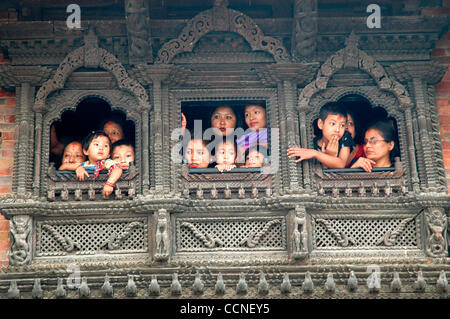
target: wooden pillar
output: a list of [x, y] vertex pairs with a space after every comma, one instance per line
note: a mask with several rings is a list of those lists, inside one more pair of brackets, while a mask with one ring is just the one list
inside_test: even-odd
[[[17, 155], [16, 159], [17, 163], [15, 167], [16, 171], [14, 173], [16, 176], [17, 194], [24, 195], [32, 190], [30, 182], [32, 167], [32, 154], [35, 154], [35, 170], [37, 165], [39, 171], [40, 168], [40, 155], [41, 153], [40, 144], [32, 145], [33, 136], [32, 133], [34, 128], [37, 134], [37, 130], [42, 130], [42, 126], [33, 125], [32, 114], [32, 104], [34, 93], [34, 87], [25, 82], [16, 88], [18, 105], [17, 111], [18, 119], [17, 141], [15, 151]], [[33, 193], [39, 192], [39, 179], [33, 181]], [[36, 156], [39, 156], [39, 160], [36, 162]]]

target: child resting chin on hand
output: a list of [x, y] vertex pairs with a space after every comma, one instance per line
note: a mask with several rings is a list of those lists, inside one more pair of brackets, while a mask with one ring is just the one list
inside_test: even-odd
[[89, 134], [83, 141], [83, 153], [87, 156], [88, 160], [78, 165], [75, 171], [78, 179], [83, 182], [86, 177], [89, 177], [87, 170], [94, 170], [94, 178], [97, 178], [101, 170], [107, 170], [109, 177], [104, 186], [102, 194], [107, 197], [114, 191], [114, 185], [121, 176], [122, 174], [122, 167], [109, 158], [111, 149], [111, 141], [106, 133], [102, 131], [96, 131]]

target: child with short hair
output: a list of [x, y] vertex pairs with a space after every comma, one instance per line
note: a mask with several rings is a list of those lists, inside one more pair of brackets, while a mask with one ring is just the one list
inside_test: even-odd
[[59, 166], [59, 170], [75, 170], [78, 165], [86, 160], [86, 157], [83, 152], [82, 145], [79, 141], [74, 141], [67, 143], [66, 146], [65, 145], [62, 158], [62, 163], [60, 167]]
[[347, 115], [341, 104], [337, 102], [329, 102], [323, 106], [319, 114], [319, 118], [317, 122], [317, 126], [322, 132], [322, 136], [313, 139], [314, 149], [301, 148], [297, 146], [288, 149], [287, 154], [289, 158], [298, 157], [297, 162], [314, 158], [321, 162], [323, 168], [345, 168], [350, 153], [350, 149], [354, 144], [350, 134], [346, 129]]
[[263, 106], [255, 104], [250, 104], [245, 107], [245, 111], [244, 115], [246, 123], [251, 132], [243, 135], [236, 140], [238, 152], [237, 163], [245, 163], [245, 151], [249, 148], [254, 145], [260, 145], [264, 146], [268, 149], [267, 124], [266, 110]]
[[92, 131], [83, 141], [83, 153], [87, 156], [88, 160], [79, 164], [75, 170], [78, 179], [83, 182], [86, 177], [89, 177], [87, 170], [94, 170], [94, 178], [97, 178], [101, 170], [107, 170], [109, 177], [104, 186], [102, 193], [106, 197], [113, 193], [114, 185], [122, 174], [122, 168], [112, 160], [109, 158], [111, 147], [111, 141], [106, 133], [102, 131]]
[[220, 172], [227, 171], [231, 170], [236, 167], [235, 163], [236, 157], [236, 147], [234, 143], [229, 141], [223, 141], [217, 146], [216, 155], [216, 166], [215, 166]]
[[246, 164], [242, 167], [244, 168], [249, 168], [262, 167], [264, 164], [264, 160], [267, 155], [267, 148], [266, 148], [262, 146], [255, 145], [251, 147], [245, 152]]
[[129, 169], [131, 163], [134, 163], [135, 159], [135, 155], [134, 148], [131, 142], [127, 140], [123, 139], [113, 143], [111, 148], [112, 150], [111, 154], [112, 154], [111, 158], [115, 163], [120, 164], [120, 165], [123, 170]]

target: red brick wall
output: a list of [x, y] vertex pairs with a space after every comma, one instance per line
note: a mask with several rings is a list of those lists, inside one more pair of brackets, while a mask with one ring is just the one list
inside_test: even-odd
[[436, 101], [438, 110], [443, 151], [447, 177], [448, 192], [450, 193], [450, 102], [449, 104], [450, 96], [450, 32], [447, 32], [437, 43], [432, 55], [434, 60], [446, 66], [447, 70], [440, 83], [435, 86], [436, 94]]
[[[16, 100], [14, 92], [8, 92], [0, 88], [0, 131], [2, 134], [0, 148], [0, 197], [11, 193], [12, 185], [12, 179], [14, 154], [15, 131], [16, 127], [15, 123], [16, 119]], [[0, 265], [8, 265], [9, 255], [8, 257], [10, 243], [9, 232], [9, 222], [0, 214]], [[10, 62], [5, 60], [0, 53], [0, 64], [5, 64]]]

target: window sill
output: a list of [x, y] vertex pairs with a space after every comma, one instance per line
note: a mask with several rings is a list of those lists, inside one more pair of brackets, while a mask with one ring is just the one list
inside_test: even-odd
[[103, 197], [102, 192], [105, 183], [108, 178], [108, 174], [102, 171], [96, 179], [92, 176], [92, 171], [87, 171], [91, 176], [84, 181], [78, 180], [74, 171], [60, 171], [51, 166], [48, 172], [48, 186], [47, 197], [49, 201], [90, 200], [115, 199], [118, 200], [128, 198], [134, 198], [136, 191], [137, 170], [135, 166], [131, 166], [129, 170], [124, 170], [122, 175], [115, 185], [113, 193], [107, 197]]
[[215, 168], [207, 168], [203, 169], [195, 168], [189, 168], [187, 164], [182, 166], [182, 180], [183, 194], [185, 198], [209, 199], [254, 198], [271, 195], [270, 180], [271, 182], [271, 174], [261, 174], [261, 168], [238, 168], [222, 173]]
[[372, 172], [366, 172], [362, 169], [358, 168], [354, 169], [323, 169], [318, 165], [315, 170], [317, 190], [320, 195], [330, 195], [336, 197], [340, 196], [353, 197], [365, 197], [400, 196], [407, 193], [406, 181], [404, 177], [405, 170], [391, 167], [387, 168], [374, 168]]

